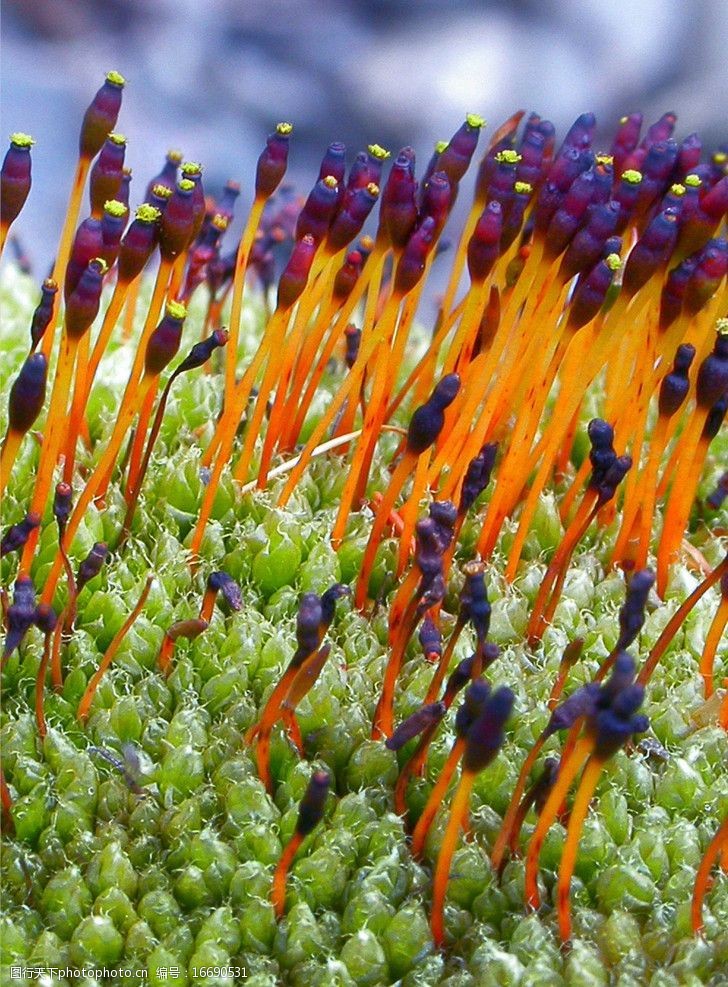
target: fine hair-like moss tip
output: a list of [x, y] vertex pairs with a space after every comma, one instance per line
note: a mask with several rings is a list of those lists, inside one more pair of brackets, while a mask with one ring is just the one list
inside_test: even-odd
[[626, 181], [631, 184], [637, 184], [641, 183], [643, 177], [641, 172], [637, 170], [633, 169], [628, 169], [622, 173], [622, 179]]
[[448, 141], [441, 141], [436, 142], [434, 146], [435, 152], [440, 155], [449, 145]]
[[514, 184], [514, 190], [517, 194], [521, 194], [530, 195], [534, 189], [530, 183], [521, 181], [516, 181]]
[[172, 190], [168, 186], [161, 184], [155, 184], [152, 190], [155, 195], [160, 198], [165, 199], [170, 198], [172, 194]]
[[276, 131], [279, 135], [284, 136], [288, 136], [292, 133], [293, 129], [293, 125], [288, 122], [279, 122], [276, 127]]
[[183, 163], [180, 170], [184, 176], [192, 175], [196, 176], [202, 174], [202, 166], [199, 162], [189, 161]]
[[178, 190], [184, 192], [188, 192], [192, 191], [195, 187], [195, 183], [187, 178], [181, 178], [177, 185]]
[[28, 134], [20, 132], [15, 132], [10, 135], [10, 142], [18, 148], [29, 148], [35, 144], [35, 140]]
[[495, 160], [499, 163], [512, 164], [516, 164], [521, 161], [522, 157], [518, 152], [512, 149], [506, 149], [499, 152], [495, 156]]
[[685, 177], [683, 184], [687, 187], [696, 188], [702, 186], [702, 180], [699, 175], [695, 174], [690, 174]]
[[126, 84], [126, 79], [119, 72], [113, 71], [107, 72], [106, 79], [107, 81], [117, 86], [122, 87]]
[[611, 253], [605, 258], [605, 262], [611, 271], [616, 272], [622, 266], [622, 262], [619, 254], [615, 253]]
[[381, 146], [375, 143], [375, 144], [368, 145], [368, 152], [374, 157], [383, 161], [390, 157], [390, 152]]
[[161, 214], [158, 208], [148, 203], [144, 203], [137, 208], [135, 214], [136, 219], [139, 219], [141, 222], [150, 223], [157, 222]]
[[121, 201], [111, 199], [113, 200], [107, 200], [104, 204], [104, 212], [114, 217], [120, 218], [126, 214], [127, 208]]
[[476, 114], [468, 113], [466, 116], [466, 122], [471, 128], [475, 129], [479, 129], [485, 126], [485, 118], [481, 116]]
[[185, 305], [178, 301], [170, 300], [166, 306], [166, 312], [172, 319], [181, 320], [186, 317], [186, 309]]

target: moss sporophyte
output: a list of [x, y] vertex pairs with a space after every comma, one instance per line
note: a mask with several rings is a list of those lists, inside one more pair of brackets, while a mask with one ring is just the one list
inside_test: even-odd
[[[217, 197], [203, 187], [204, 167], [171, 150], [142, 196], [124, 163], [126, 140], [116, 132], [125, 79], [110, 72], [83, 118], [75, 173], [52, 276], [41, 284], [7, 258], [2, 271], [3, 408], [2, 677], [3, 969], [114, 967], [109, 983], [223, 983], [244, 967], [251, 985], [721, 984], [728, 961], [728, 651], [726, 227], [726, 146], [705, 152], [696, 133], [679, 139], [671, 112], [644, 130], [638, 112], [616, 122], [611, 147], [595, 147], [596, 118], [582, 113], [559, 144], [551, 122], [520, 110], [497, 128], [477, 160], [487, 124], [471, 113], [448, 141], [439, 142], [419, 181], [412, 147], [393, 155], [375, 142], [353, 158], [333, 140], [306, 196], [283, 183], [295, 131], [283, 122], [267, 137], [251, 184], [229, 182]], [[44, 145], [16, 132], [2, 167], [0, 250], [22, 227], [34, 156]], [[425, 290], [449, 255], [450, 271], [433, 319]], [[459, 231], [449, 219], [456, 198], [473, 202]], [[240, 240], [227, 250], [240, 202], [246, 203]]]

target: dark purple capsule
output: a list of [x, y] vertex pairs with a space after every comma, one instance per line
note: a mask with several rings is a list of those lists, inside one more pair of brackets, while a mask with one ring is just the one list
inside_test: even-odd
[[184, 178], [178, 182], [172, 195], [169, 199], [160, 221], [158, 236], [161, 256], [166, 261], [170, 262], [175, 260], [191, 243], [193, 236], [195, 217], [195, 184], [192, 180]]
[[625, 263], [622, 282], [622, 290], [630, 297], [636, 294], [653, 276], [667, 265], [677, 239], [678, 229], [678, 216], [675, 211], [669, 209], [658, 214], [650, 223], [629, 254]]
[[675, 177], [677, 181], [682, 181], [682, 179], [693, 171], [693, 169], [699, 165], [702, 151], [702, 142], [698, 133], [694, 132], [683, 139], [679, 147], [675, 168]]
[[661, 116], [656, 122], [649, 127], [640, 145], [643, 148], [649, 150], [657, 143], [665, 142], [672, 137], [677, 119], [677, 115], [674, 112], [668, 111]]
[[318, 176], [319, 180], [324, 179], [328, 176], [333, 177], [338, 184], [339, 202], [344, 191], [344, 184], [346, 165], [346, 148], [344, 144], [340, 142], [333, 142], [328, 147], [322, 160]]
[[605, 258], [599, 260], [587, 275], [580, 275], [569, 305], [568, 314], [568, 326], [575, 332], [593, 320], [599, 312], [605, 300], [609, 289], [613, 282], [615, 274], [621, 267], [620, 254], [612, 253]]
[[477, 456], [472, 459], [468, 465], [462, 487], [458, 511], [461, 516], [466, 513], [489, 484], [497, 453], [497, 443], [490, 443], [483, 446]]
[[468, 114], [465, 121], [455, 133], [440, 154], [437, 163], [437, 170], [444, 172], [447, 176], [452, 187], [456, 187], [466, 172], [470, 164], [478, 142], [480, 131], [484, 124], [483, 118], [473, 114]]
[[594, 197], [595, 187], [595, 174], [592, 168], [579, 174], [568, 189], [559, 207], [553, 215], [546, 230], [544, 254], [547, 258], [554, 259], [563, 252], [582, 223], [586, 212]]
[[598, 710], [588, 721], [587, 730], [595, 739], [594, 753], [598, 757], [609, 757], [620, 748], [636, 733], [645, 732], [650, 724], [646, 716], [635, 714], [642, 703], [644, 696], [644, 688], [636, 683], [625, 688], [615, 699], [610, 707]]
[[135, 217], [129, 226], [121, 241], [118, 257], [118, 276], [120, 281], [128, 283], [134, 280], [141, 272], [154, 251], [158, 238], [158, 225], [161, 214], [157, 208], [149, 204], [143, 204], [136, 211]]
[[710, 188], [706, 190], [701, 199], [701, 207], [705, 214], [717, 224], [724, 219], [728, 210], [728, 175], [726, 175]]
[[123, 88], [125, 84], [124, 78], [118, 72], [109, 72], [102, 86], [95, 95], [84, 116], [79, 137], [79, 156], [91, 160], [99, 153], [109, 133], [113, 131], [117, 121], [122, 101]]
[[439, 535], [438, 525], [431, 517], [418, 520], [415, 527], [415, 561], [426, 583], [442, 573], [442, 556], [443, 552], [442, 541]]
[[617, 651], [628, 648], [636, 639], [643, 626], [646, 617], [645, 610], [650, 591], [655, 581], [654, 573], [648, 569], [636, 572], [631, 578], [627, 587], [625, 602], [619, 613], [619, 621], [620, 631], [616, 647]]
[[473, 669], [478, 656], [473, 654], [468, 657], [460, 661], [447, 680], [443, 700], [446, 706], [450, 705], [457, 694], [472, 680], [473, 674]]
[[321, 595], [321, 618], [319, 630], [322, 636], [330, 626], [335, 615], [335, 605], [338, 600], [351, 595], [351, 590], [349, 586], [339, 583], [335, 583]]
[[511, 714], [515, 698], [513, 692], [506, 687], [501, 687], [489, 695], [485, 701], [481, 712], [469, 728], [466, 737], [466, 744], [462, 763], [464, 772], [473, 773], [482, 771], [494, 758], [504, 743], [505, 737], [505, 726]]
[[507, 252], [521, 232], [527, 210], [532, 200], [533, 189], [529, 184], [517, 181], [514, 186], [511, 198], [505, 213], [499, 247], [501, 256]]
[[500, 245], [503, 226], [503, 214], [501, 204], [495, 200], [488, 203], [479, 218], [472, 236], [468, 242], [467, 251], [467, 261], [469, 274], [472, 282], [482, 284], [492, 270], [501, 252]]
[[5, 230], [13, 223], [22, 209], [29, 194], [32, 182], [30, 149], [34, 142], [27, 134], [15, 133], [10, 136], [10, 146], [5, 156], [0, 174], [0, 224]]
[[95, 217], [88, 217], [79, 226], [76, 232], [65, 274], [64, 287], [64, 299], [67, 303], [70, 296], [76, 288], [82, 276], [87, 269], [90, 261], [102, 255], [103, 247], [103, 234], [101, 220]]
[[698, 264], [698, 256], [694, 255], [685, 259], [676, 267], [669, 271], [661, 293], [660, 305], [659, 328], [662, 334], [674, 323], [681, 313], [686, 292]]
[[360, 187], [364, 187], [369, 183], [368, 179], [369, 173], [369, 159], [366, 152], [360, 150], [357, 154], [351, 167], [347, 181], [347, 189], [352, 189]]
[[301, 801], [296, 826], [296, 832], [299, 836], [304, 837], [310, 834], [322, 819], [331, 779], [325, 771], [314, 771], [308, 786]]
[[58, 618], [52, 607], [48, 604], [40, 602], [36, 608], [34, 622], [37, 627], [43, 634], [48, 635], [52, 634], [56, 627], [58, 622]]
[[226, 218], [228, 225], [233, 221], [235, 204], [240, 194], [240, 184], [230, 179], [225, 185], [221, 196], [215, 205], [215, 213], [216, 213]]
[[130, 187], [132, 179], [132, 169], [128, 167], [124, 167], [122, 173], [122, 181], [116, 196], [116, 200], [122, 203], [127, 209], [129, 208], [130, 192]]
[[290, 309], [296, 302], [305, 289], [317, 248], [317, 242], [313, 235], [307, 234], [295, 244], [287, 265], [281, 275], [278, 286], [277, 307], [282, 310]]
[[559, 153], [567, 148], [574, 148], [580, 151], [591, 147], [592, 140], [596, 126], [596, 118], [594, 114], [590, 112], [585, 112], [576, 119], [567, 132], [564, 138], [562, 146]]
[[710, 443], [718, 434], [722, 426], [726, 416], [726, 412], [728, 408], [728, 388], [723, 396], [715, 402], [708, 413], [702, 430], [701, 437], [703, 442]]
[[21, 575], [15, 581], [13, 603], [8, 607], [6, 615], [6, 634], [2, 657], [3, 664], [21, 643], [28, 630], [34, 623], [36, 614], [35, 597], [35, 589], [32, 581], [29, 576]]
[[696, 396], [697, 404], [707, 412], [716, 402], [720, 400], [728, 388], [728, 330], [719, 331], [716, 336], [713, 351], [704, 359], [699, 368], [696, 383]]
[[67, 483], [62, 481], [57, 484], [55, 491], [53, 505], [53, 513], [60, 530], [64, 531], [72, 510], [72, 487]]
[[196, 162], [185, 162], [181, 167], [182, 179], [193, 182], [192, 203], [192, 228], [190, 236], [190, 243], [195, 241], [200, 233], [205, 219], [206, 211], [206, 202], [202, 179], [202, 166]]
[[67, 299], [65, 315], [65, 330], [70, 338], [80, 338], [89, 330], [94, 321], [99, 310], [104, 277], [108, 269], [102, 258], [95, 258], [89, 262], [88, 266], [82, 274], [76, 286]]
[[411, 148], [407, 147], [400, 151], [392, 166], [381, 196], [380, 207], [380, 222], [395, 249], [400, 250], [405, 247], [415, 227], [418, 218], [417, 195], [417, 183], [413, 174], [414, 152]]
[[472, 725], [481, 713], [491, 692], [490, 686], [486, 680], [481, 678], [472, 682], [465, 692], [462, 702], [456, 713], [455, 724], [456, 731], [459, 737], [464, 738]]
[[382, 170], [384, 161], [390, 157], [390, 152], [377, 144], [368, 145], [367, 152], [362, 156], [358, 156], [355, 164], [352, 168], [347, 183], [349, 187], [362, 187], [372, 183], [381, 187]]
[[99, 574], [109, 554], [108, 546], [102, 542], [98, 542], [93, 545], [89, 553], [86, 557], [80, 564], [76, 578], [76, 586], [79, 593], [85, 585]]
[[126, 138], [122, 135], [111, 132], [107, 137], [91, 170], [89, 178], [89, 193], [91, 215], [100, 216], [105, 202], [116, 199], [122, 182], [126, 144]]
[[602, 256], [606, 242], [615, 232], [619, 224], [621, 212], [620, 205], [615, 201], [610, 201], [604, 204], [594, 204], [589, 206], [585, 214], [584, 224], [575, 234], [562, 259], [559, 270], [559, 277], [564, 284], [580, 272], [591, 270]]
[[547, 724], [543, 731], [542, 736], [547, 738], [562, 730], [569, 729], [581, 718], [590, 714], [594, 711], [600, 690], [599, 683], [589, 683], [575, 691], [553, 709]]
[[442, 552], [446, 551], [449, 547], [452, 541], [454, 534], [454, 527], [458, 516], [456, 506], [450, 501], [433, 501], [429, 507], [429, 516], [436, 526], [436, 534], [440, 542]]
[[491, 608], [488, 597], [485, 579], [485, 570], [482, 563], [470, 563], [465, 568], [465, 581], [460, 596], [460, 617], [470, 622], [475, 631], [479, 647], [483, 647], [490, 628]]
[[424, 705], [399, 724], [390, 737], [385, 741], [385, 745], [389, 750], [396, 751], [400, 750], [411, 740], [442, 720], [446, 710], [444, 702], [435, 702]]
[[419, 455], [432, 445], [438, 437], [444, 424], [444, 412], [456, 397], [460, 387], [460, 377], [456, 374], [449, 374], [439, 381], [427, 402], [416, 409], [410, 421], [407, 436], [407, 451]]
[[560, 765], [560, 759], [555, 757], [550, 757], [545, 759], [541, 773], [538, 778], [529, 791], [528, 795], [532, 804], [539, 816], [545, 806], [548, 797], [556, 782]]
[[690, 387], [690, 382], [688, 373], [696, 352], [694, 347], [689, 344], [682, 344], [677, 348], [672, 369], [662, 380], [659, 393], [658, 408], [660, 416], [668, 418], [673, 416], [679, 409], [687, 397]]
[[349, 251], [344, 262], [334, 278], [333, 295], [343, 302], [350, 294], [363, 268], [363, 259], [360, 250]]
[[109, 268], [113, 266], [117, 259], [120, 248], [121, 238], [127, 223], [128, 211], [127, 207], [117, 200], [109, 200], [105, 204], [101, 221], [102, 241], [101, 251], [99, 255], [105, 262]]
[[613, 200], [619, 203], [620, 209], [620, 215], [615, 232], [622, 234], [634, 217], [637, 203], [640, 196], [640, 190], [643, 179], [642, 173], [634, 169], [626, 169], [621, 175], [613, 194]]
[[168, 365], [178, 352], [187, 311], [183, 305], [174, 301], [168, 303], [163, 317], [156, 328], [152, 333], [147, 344], [145, 355], [145, 373], [151, 375], [159, 375]]
[[615, 174], [619, 176], [625, 168], [628, 159], [637, 146], [643, 118], [641, 113], [634, 113], [621, 118], [610, 151], [614, 161]]
[[338, 186], [337, 180], [330, 175], [316, 182], [304, 205], [298, 218], [294, 236], [297, 241], [306, 236], [312, 237], [316, 244], [320, 244], [327, 234], [339, 201]]
[[145, 200], [150, 201], [153, 190], [155, 186], [162, 186], [167, 188], [170, 193], [173, 192], [178, 180], [178, 171], [183, 159], [183, 155], [181, 151], [172, 149], [167, 152], [164, 164], [160, 173], [149, 182], [145, 193]]
[[596, 489], [599, 504], [603, 505], [613, 498], [619, 485], [622, 481], [633, 464], [632, 458], [627, 455], [617, 456], [614, 461], [605, 471], [598, 483], [590, 483], [593, 489]]
[[[491, 165], [489, 156], [483, 160], [476, 185], [476, 201], [485, 203], [492, 201], [497, 201], [504, 207], [510, 199], [514, 185], [517, 180], [517, 170], [522, 157], [514, 150], [505, 149], [499, 152], [493, 156]], [[486, 173], [485, 164], [489, 164]]]
[[424, 655], [442, 655], [442, 635], [438, 626], [433, 622], [431, 618], [426, 617], [421, 625], [418, 636], [420, 645]]
[[452, 191], [450, 181], [444, 172], [436, 171], [423, 189], [423, 193], [420, 214], [420, 227], [429, 217], [434, 220], [435, 237], [439, 236], [446, 221], [452, 204]]
[[259, 157], [256, 170], [255, 191], [257, 198], [268, 198], [276, 191], [286, 172], [288, 159], [290, 135], [293, 129], [290, 123], [281, 123], [276, 126], [276, 131], [267, 138], [266, 146]]
[[169, 202], [172, 197], [174, 190], [170, 189], [163, 185], [159, 184], [153, 186], [147, 198], [149, 204], [158, 210], [161, 218], [166, 209]]
[[214, 571], [208, 578], [207, 583], [208, 587], [216, 592], [221, 592], [230, 609], [237, 612], [241, 610], [243, 605], [242, 592], [236, 581], [228, 574], [223, 571]]
[[724, 239], [716, 239], [709, 242], [699, 255], [697, 264], [685, 292], [684, 301], [684, 308], [689, 316], [696, 315], [714, 295], [728, 272], [728, 242]]
[[8, 409], [8, 430], [24, 435], [32, 426], [41, 412], [45, 400], [47, 377], [47, 359], [42, 353], [33, 353], [25, 360], [10, 390]]
[[581, 173], [592, 168], [595, 162], [595, 155], [590, 149], [579, 150], [575, 147], [567, 146], [555, 158], [548, 171], [548, 182], [564, 195], [569, 190], [576, 179]]
[[327, 243], [330, 249], [337, 252], [342, 250], [358, 236], [365, 222], [373, 208], [379, 196], [379, 187], [373, 184], [360, 188], [346, 189], [337, 212], [330, 225], [327, 236]]
[[24, 546], [32, 532], [39, 527], [41, 519], [37, 512], [29, 512], [20, 522], [9, 527], [0, 542], [0, 558], [18, 550]]
[[673, 172], [678, 153], [678, 145], [673, 139], [654, 144], [647, 152], [642, 167], [643, 180], [640, 186], [636, 207], [636, 212], [641, 215], [648, 209], [653, 202], [660, 198]]
[[517, 180], [530, 184], [534, 189], [540, 188], [550, 164], [549, 159], [549, 149], [553, 148], [555, 129], [550, 121], [540, 119], [537, 115], [533, 115], [525, 125], [523, 135], [518, 149], [521, 159], [518, 163], [516, 174]]
[[396, 294], [404, 295], [411, 291], [420, 281], [425, 269], [427, 258], [433, 247], [436, 239], [436, 221], [432, 216], [428, 216], [412, 234], [396, 267], [394, 290]]
[[172, 376], [176, 377], [180, 374], [199, 367], [208, 361], [215, 350], [223, 346], [228, 342], [229, 336], [227, 331], [220, 329], [215, 331], [205, 339], [194, 345], [185, 359], [175, 369]]
[[359, 351], [361, 340], [361, 331], [354, 323], [349, 323], [345, 329], [345, 362], [348, 369], [351, 369], [355, 364]]
[[320, 644], [320, 627], [322, 620], [322, 603], [321, 598], [317, 593], [309, 592], [303, 594], [300, 599], [297, 616], [296, 635], [298, 647], [292, 661], [296, 665], [301, 664], [305, 659], [316, 651]]

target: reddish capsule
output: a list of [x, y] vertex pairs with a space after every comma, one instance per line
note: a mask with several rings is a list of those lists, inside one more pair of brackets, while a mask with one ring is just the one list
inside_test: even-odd
[[528, 183], [535, 189], [540, 188], [550, 164], [550, 156], [553, 148], [555, 129], [551, 121], [539, 119], [536, 115], [534, 120], [527, 121], [518, 150], [521, 159], [518, 164], [516, 174], [517, 180]]
[[517, 177], [517, 169], [522, 157], [515, 150], [507, 149], [499, 152], [491, 159], [486, 158], [483, 164], [492, 160], [492, 163], [486, 174], [482, 165], [476, 185], [476, 201], [499, 201], [503, 207], [510, 196]]
[[615, 174], [619, 176], [625, 168], [627, 160], [637, 146], [643, 118], [641, 113], [634, 113], [621, 118], [610, 151], [614, 161]]
[[335, 251], [342, 250], [357, 237], [379, 196], [379, 187], [371, 183], [363, 188], [346, 189], [337, 212], [328, 230], [327, 241], [330, 248]]
[[361, 330], [350, 322], [345, 329], [345, 362], [348, 369], [351, 369], [355, 364], [359, 351], [361, 340]]
[[192, 209], [193, 217], [190, 241], [194, 241], [200, 232], [205, 218], [206, 210], [205, 196], [202, 181], [202, 166], [196, 162], [185, 162], [181, 167], [182, 178], [192, 182], [194, 186], [192, 197]]
[[158, 210], [160, 217], [164, 213], [173, 194], [173, 190], [163, 185], [154, 185], [147, 198], [149, 204]]
[[418, 215], [417, 200], [417, 183], [414, 177], [414, 151], [407, 146], [400, 151], [392, 166], [381, 196], [380, 215], [380, 223], [386, 232], [393, 247], [398, 250], [404, 248], [416, 224]]
[[363, 259], [359, 250], [349, 251], [342, 266], [336, 274], [334, 281], [333, 294], [337, 299], [344, 300], [351, 292], [363, 268]]
[[275, 132], [267, 138], [266, 146], [259, 157], [256, 170], [255, 191], [258, 198], [269, 198], [275, 191], [285, 175], [288, 159], [290, 135], [293, 129], [290, 123], [279, 123]]
[[364, 187], [372, 182], [381, 187], [382, 170], [384, 161], [390, 157], [390, 153], [378, 144], [368, 145], [367, 151], [358, 154], [350, 171], [346, 187]]
[[29, 135], [21, 133], [13, 133], [10, 138], [10, 146], [5, 156], [0, 174], [0, 224], [5, 228], [9, 227], [17, 217], [23, 207], [30, 191], [32, 182], [30, 149], [34, 142]]
[[545, 256], [553, 259], [563, 252], [581, 224], [587, 209], [594, 199], [595, 187], [595, 174], [593, 168], [581, 173], [576, 177], [550, 221], [546, 231], [545, 244]]
[[164, 316], [149, 338], [145, 354], [145, 370], [148, 374], [159, 375], [176, 355], [179, 349], [186, 313], [185, 305], [173, 301], [168, 303]]
[[678, 153], [678, 144], [671, 139], [653, 145], [649, 148], [641, 168], [643, 178], [637, 198], [636, 211], [641, 214], [645, 212], [653, 202], [661, 196], [673, 172]]
[[728, 270], [728, 243], [725, 239], [717, 238], [709, 242], [699, 255], [697, 264], [685, 291], [684, 304], [686, 312], [691, 316], [697, 314], [717, 291]]
[[500, 244], [503, 225], [503, 217], [501, 204], [496, 201], [491, 201], [486, 206], [477, 222], [476, 226], [467, 248], [467, 259], [469, 275], [473, 283], [482, 283], [491, 271], [501, 251]]
[[110, 133], [106, 139], [100, 153], [91, 170], [89, 180], [89, 194], [91, 211], [93, 215], [100, 215], [106, 201], [116, 199], [123, 179], [123, 170], [126, 147], [126, 139], [122, 134]]
[[548, 173], [548, 182], [556, 187], [560, 192], [565, 194], [575, 180], [578, 175], [592, 167], [595, 161], [595, 154], [587, 148], [580, 149], [572, 145], [565, 145], [552, 163]]
[[294, 236], [297, 241], [306, 236], [311, 237], [317, 245], [326, 237], [339, 201], [339, 187], [336, 179], [330, 175], [317, 181], [302, 209], [297, 222]]
[[627, 257], [623, 274], [622, 289], [630, 297], [642, 288], [652, 276], [667, 264], [676, 242], [678, 230], [678, 214], [673, 210], [667, 209], [656, 216], [650, 223]]
[[619, 203], [620, 211], [616, 232], [623, 233], [634, 214], [637, 202], [640, 195], [640, 189], [643, 179], [642, 173], [634, 169], [626, 169], [622, 173], [613, 194], [613, 200]]
[[501, 256], [505, 253], [520, 234], [527, 209], [532, 199], [533, 188], [527, 183], [517, 181], [514, 185], [510, 202], [505, 213], [500, 241], [499, 249]]
[[136, 210], [135, 217], [122, 239], [118, 256], [118, 276], [121, 281], [130, 282], [140, 274], [150, 257], [157, 243], [160, 213], [157, 208], [149, 204], [144, 204]]
[[313, 235], [305, 234], [295, 245], [289, 261], [281, 275], [278, 286], [277, 307], [283, 309], [287, 309], [293, 306], [304, 290], [306, 286], [317, 247], [317, 243]]
[[67, 299], [64, 325], [68, 336], [72, 338], [78, 338], [89, 330], [99, 310], [104, 277], [108, 269], [102, 258], [94, 258], [89, 263], [79, 280], [77, 285]]
[[574, 148], [581, 151], [581, 150], [590, 148], [596, 126], [596, 117], [592, 112], [587, 112], [582, 114], [576, 119], [567, 132], [564, 138], [559, 154], [566, 148]]
[[672, 137], [677, 119], [677, 115], [673, 112], [669, 111], [662, 115], [659, 120], [649, 127], [642, 141], [640, 146], [648, 150], [650, 149], [657, 143], [666, 141]]
[[132, 177], [132, 170], [128, 167], [124, 167], [122, 173], [122, 179], [116, 198], [120, 202], [129, 209], [130, 188]]
[[431, 217], [434, 221], [434, 236], [438, 236], [445, 224], [452, 204], [452, 189], [447, 175], [443, 172], [437, 170], [431, 177], [424, 189], [420, 211], [420, 223]]
[[604, 303], [608, 291], [613, 281], [615, 274], [621, 267], [621, 261], [618, 253], [611, 253], [606, 258], [599, 260], [587, 275], [580, 275], [569, 306], [568, 319], [568, 325], [573, 330], [578, 330], [595, 318]]
[[692, 133], [683, 139], [679, 147], [675, 168], [675, 177], [679, 181], [692, 172], [693, 169], [699, 165], [702, 151], [702, 142], [698, 133]]
[[333, 177], [338, 184], [338, 201], [341, 202], [345, 187], [344, 183], [346, 166], [346, 148], [344, 144], [340, 142], [333, 142], [328, 147], [323, 157], [319, 171], [318, 180], [324, 179], [329, 176]]
[[173, 192], [178, 180], [178, 171], [183, 159], [183, 155], [181, 151], [177, 150], [168, 150], [166, 157], [165, 162], [159, 174], [149, 182], [145, 194], [145, 199], [149, 201], [153, 188], [158, 185], [165, 187], [171, 192]]
[[47, 359], [42, 353], [29, 355], [25, 361], [10, 390], [8, 410], [8, 429], [24, 435], [31, 427], [41, 412], [45, 399], [47, 378]]
[[113, 266], [118, 256], [121, 238], [127, 223], [128, 211], [127, 207], [117, 200], [110, 200], [105, 203], [101, 222], [102, 248], [99, 254], [109, 267]]
[[195, 183], [188, 179], [180, 179], [162, 215], [159, 228], [159, 243], [161, 256], [164, 260], [173, 261], [189, 246], [193, 236], [195, 217]]
[[35, 349], [49, 326], [53, 315], [55, 304], [55, 297], [58, 291], [58, 284], [51, 278], [44, 280], [41, 290], [41, 299], [33, 314], [30, 330], [31, 340], [31, 352]]
[[469, 167], [473, 155], [476, 149], [481, 130], [485, 122], [483, 118], [474, 114], [468, 114], [465, 121], [455, 133], [440, 154], [437, 163], [437, 170], [445, 173], [451, 185], [456, 187]]
[[436, 237], [436, 221], [432, 216], [428, 216], [411, 236], [397, 266], [395, 276], [395, 290], [401, 294], [405, 294], [415, 287], [423, 275], [427, 258], [434, 244]]
[[90, 160], [99, 153], [108, 135], [115, 127], [120, 109], [125, 80], [118, 72], [109, 72], [102, 86], [95, 95], [84, 116], [79, 137], [79, 156]]
[[103, 233], [100, 219], [95, 217], [89, 217], [81, 223], [76, 231], [65, 275], [64, 288], [64, 299], [67, 303], [70, 294], [75, 290], [82, 275], [87, 268], [91, 260], [102, 255], [103, 247]]
[[580, 272], [591, 270], [601, 257], [607, 242], [614, 233], [618, 226], [621, 212], [619, 203], [612, 201], [604, 204], [591, 204], [586, 211], [584, 224], [576, 233], [568, 246], [560, 264], [559, 275], [564, 283]]

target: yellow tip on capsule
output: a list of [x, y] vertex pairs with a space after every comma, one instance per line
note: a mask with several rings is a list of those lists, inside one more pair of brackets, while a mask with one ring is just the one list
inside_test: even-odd
[[178, 320], [183, 320], [186, 316], [186, 309], [185, 305], [177, 301], [172, 300], [167, 303], [166, 308], [166, 314], [172, 318]]
[[377, 144], [372, 144], [368, 146], [368, 150], [371, 155], [376, 158], [383, 161], [390, 157], [390, 152], [384, 148]]
[[152, 223], [158, 221], [161, 214], [159, 209], [147, 203], [145, 203], [138, 207], [135, 212], [135, 218], [146, 223]]
[[521, 161], [522, 157], [519, 153], [511, 149], [506, 149], [499, 152], [495, 155], [495, 160], [499, 163], [512, 164], [516, 164]]
[[479, 129], [483, 127], [486, 123], [485, 118], [479, 115], [475, 114], [466, 114], [466, 122], [471, 128], [475, 129]]
[[122, 87], [126, 84], [126, 79], [119, 73], [115, 71], [111, 71], [107, 73], [106, 78], [107, 81], [115, 85]]
[[702, 185], [702, 181], [699, 175], [695, 174], [690, 174], [685, 177], [684, 181], [684, 185], [691, 188], [697, 188]]
[[290, 135], [293, 130], [293, 124], [286, 122], [279, 122], [276, 127], [276, 131], [279, 135], [284, 136]]
[[10, 142], [19, 148], [31, 147], [35, 144], [35, 140], [30, 135], [20, 132], [15, 132], [10, 135]]
[[104, 204], [104, 212], [113, 217], [119, 218], [125, 215], [127, 211], [127, 207], [121, 202], [117, 200], [107, 200]]
[[616, 253], [612, 253], [605, 258], [605, 262], [608, 267], [614, 272], [620, 269], [622, 262], [620, 256]]
[[641, 183], [643, 177], [641, 172], [637, 170], [633, 169], [629, 169], [622, 173], [622, 179], [626, 181], [631, 184], [637, 184]]

